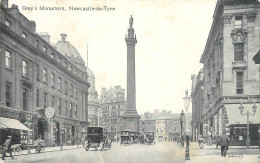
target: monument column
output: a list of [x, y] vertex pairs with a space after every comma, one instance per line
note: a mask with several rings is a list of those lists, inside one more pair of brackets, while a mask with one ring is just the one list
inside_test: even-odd
[[129, 20], [129, 24], [128, 33], [125, 38], [125, 39], [127, 46], [127, 100], [126, 111], [124, 115], [122, 117], [124, 120], [123, 130], [128, 130], [134, 132], [139, 132], [139, 121], [140, 117], [137, 112], [136, 107], [136, 94], [135, 75], [135, 44], [137, 43], [136, 36], [132, 27], [133, 25], [133, 19], [132, 14]]

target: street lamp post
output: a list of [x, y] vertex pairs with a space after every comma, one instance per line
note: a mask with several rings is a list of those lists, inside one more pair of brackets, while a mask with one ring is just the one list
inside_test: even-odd
[[246, 147], [250, 147], [250, 140], [249, 125], [249, 116], [254, 116], [254, 115], [256, 112], [257, 106], [256, 106], [254, 101], [254, 106], [252, 106], [253, 113], [249, 112], [251, 111], [245, 111], [247, 112], [243, 113], [244, 107], [242, 105], [242, 101], [241, 104], [239, 108], [240, 110], [241, 115], [243, 116], [247, 116], [247, 136], [246, 143]]
[[182, 112], [180, 116], [180, 119], [181, 131], [180, 135], [181, 139], [181, 145], [184, 146], [183, 133], [183, 127], [184, 117], [184, 113], [182, 109]]
[[185, 93], [185, 97], [183, 98], [184, 102], [184, 107], [186, 110], [186, 118], [185, 116], [186, 120], [186, 127], [185, 132], [188, 133], [189, 132], [188, 129], [188, 124], [189, 126], [188, 119], [188, 115], [187, 115], [189, 107], [190, 99], [190, 97], [188, 95], [188, 90], [186, 90]]

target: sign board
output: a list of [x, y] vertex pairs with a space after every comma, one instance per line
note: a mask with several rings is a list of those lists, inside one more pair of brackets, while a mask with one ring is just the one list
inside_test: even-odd
[[55, 113], [55, 109], [52, 107], [47, 107], [45, 110], [45, 116], [49, 119], [53, 118]]

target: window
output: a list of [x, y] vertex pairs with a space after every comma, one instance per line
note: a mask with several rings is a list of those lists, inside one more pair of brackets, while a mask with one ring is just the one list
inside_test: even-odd
[[54, 88], [55, 84], [55, 76], [52, 72], [51, 75], [51, 86], [53, 86]]
[[11, 93], [12, 89], [12, 84], [10, 82], [6, 82], [6, 105], [9, 107], [11, 107], [11, 98], [12, 96], [11, 97], [12, 91]]
[[59, 56], [57, 60], [59, 62], [61, 62], [61, 58]]
[[5, 64], [6, 68], [12, 69], [11, 68], [11, 53], [9, 51], [5, 51], [5, 59], [6, 57]]
[[23, 107], [24, 111], [28, 111], [28, 89], [23, 88], [23, 97], [22, 95], [23, 101], [22, 99], [23, 103]]
[[39, 79], [39, 65], [36, 65], [36, 77], [38, 81]]
[[58, 90], [61, 90], [61, 78], [58, 78]]
[[10, 26], [10, 21], [7, 19], [6, 18], [5, 24], [8, 26]]
[[72, 67], [70, 65], [68, 69], [70, 72], [72, 69]]
[[70, 103], [70, 118], [72, 118], [72, 103]]
[[74, 72], [77, 76], [77, 70], [76, 70]]
[[47, 70], [45, 69], [43, 69], [43, 82], [47, 83]]
[[45, 53], [47, 50], [47, 49], [44, 45], [43, 50]]
[[73, 87], [74, 86], [70, 85], [70, 95], [73, 96]]
[[75, 88], [75, 97], [78, 98], [78, 90], [79, 89]]
[[35, 42], [35, 45], [38, 49], [39, 47], [39, 41], [37, 39]]
[[77, 105], [75, 105], [75, 117], [77, 117], [78, 112]]
[[65, 86], [65, 94], [68, 94], [68, 86], [67, 81], [64, 82]]
[[67, 101], [65, 101], [65, 115], [67, 118], [68, 114], [68, 110]]
[[235, 43], [234, 46], [234, 61], [244, 61], [244, 43]]
[[242, 16], [235, 16], [235, 29], [237, 29], [242, 28]]
[[37, 89], [36, 92], [36, 106], [39, 107], [39, 89]]
[[52, 104], [51, 102], [52, 106], [53, 107], [54, 107], [55, 97], [56, 96], [52, 96]]
[[48, 93], [44, 92], [44, 108], [48, 107], [47, 106], [47, 94]]
[[23, 31], [22, 36], [25, 40], [27, 35], [25, 32], [24, 33]]
[[67, 69], [67, 64], [68, 63], [64, 62], [64, 65]]
[[61, 99], [58, 99], [58, 105], [59, 115], [61, 115]]
[[55, 54], [53, 53], [51, 53], [51, 58], [54, 59], [55, 58]]
[[236, 90], [237, 88], [236, 92], [237, 90], [237, 94], [243, 94], [243, 72], [237, 72], [236, 75], [237, 81]]
[[22, 75], [26, 77], [27, 77], [28, 73], [28, 62], [23, 60], [22, 64], [23, 66], [22, 71]]

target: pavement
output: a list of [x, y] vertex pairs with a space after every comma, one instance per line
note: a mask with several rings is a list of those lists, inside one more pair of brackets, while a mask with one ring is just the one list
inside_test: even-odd
[[[238, 163], [243, 162], [256, 163], [260, 163], [260, 153], [258, 147], [251, 147], [247, 148], [242, 146], [230, 146], [226, 157], [221, 157], [220, 152], [220, 146], [217, 150], [215, 145], [210, 146], [204, 145], [204, 149], [199, 149], [198, 142], [191, 142], [189, 149], [189, 160], [185, 160], [185, 153], [186, 147], [179, 147], [176, 143], [170, 142], [159, 142], [155, 144], [151, 145], [136, 144], [130, 145], [120, 145], [120, 143], [112, 142], [112, 148], [103, 152], [99, 150], [90, 149], [89, 151], [85, 151], [82, 145], [67, 146], [63, 146], [63, 150], [60, 150], [60, 147], [46, 147], [45, 152], [43, 153], [35, 154], [35, 149], [31, 149], [31, 154], [28, 154], [28, 150], [23, 150], [21, 156], [15, 156], [15, 159], [13, 160], [9, 157], [7, 157], [4, 163], [12, 162], [16, 163], [25, 162], [65, 162], [74, 162], [78, 163], [82, 162], [115, 163], [159, 163], [181, 163], [185, 162], [190, 163], [199, 163], [203, 162], [208, 163]], [[1, 159], [0, 163], [2, 163]]]
[[[226, 157], [221, 157], [221, 153], [220, 148], [216, 149], [216, 145], [209, 146], [205, 145], [203, 149], [200, 149], [197, 142], [191, 142], [190, 145], [190, 160], [186, 160], [185, 162], [190, 163], [199, 163], [203, 162], [208, 163], [206, 162], [213, 163], [217, 163], [221, 162], [234, 163], [246, 162], [253, 163], [260, 163], [260, 153], [258, 147], [254, 146], [253, 147], [237, 146], [230, 146]], [[186, 147], [182, 148], [185, 152]]]
[[99, 150], [101, 149], [95, 150], [94, 148], [90, 148], [88, 152], [83, 148], [75, 148], [68, 150], [62, 150], [50, 152], [41, 153], [37, 154], [24, 155], [16, 156], [14, 160], [8, 157], [4, 161], [4, 163], [35, 163], [33, 162], [42, 163], [102, 163], [183, 163], [185, 162], [184, 158], [184, 154], [182, 150], [183, 148], [178, 147], [175, 143], [171, 142], [162, 142], [150, 145], [141, 144], [121, 145], [119, 143], [113, 142], [111, 148], [104, 151]]

